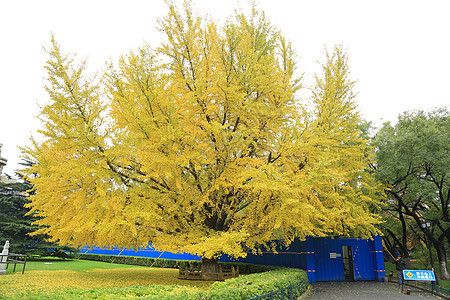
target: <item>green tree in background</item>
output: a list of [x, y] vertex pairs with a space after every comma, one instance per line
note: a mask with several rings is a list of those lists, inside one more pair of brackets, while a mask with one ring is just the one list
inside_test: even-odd
[[447, 252], [450, 239], [449, 194], [450, 155], [449, 151], [450, 139], [450, 119], [449, 112], [444, 108], [427, 113], [421, 111], [405, 113], [399, 117], [398, 123], [394, 126], [388, 123], [384, 124], [375, 137], [374, 142], [377, 149], [377, 162], [376, 173], [379, 179], [390, 185], [388, 192], [389, 198], [388, 205], [391, 215], [399, 219], [402, 227], [403, 245], [406, 245], [406, 233], [409, 220], [413, 220], [411, 230], [415, 230], [425, 241], [427, 232], [421, 225], [425, 220], [430, 220], [429, 239], [438, 256], [442, 279], [449, 279], [447, 267]]
[[29, 210], [23, 206], [28, 202], [27, 197], [27, 192], [32, 186], [28, 183], [22, 183], [18, 182], [8, 184], [0, 183], [0, 237], [1, 247], [8, 239], [10, 242], [10, 253], [17, 253], [26, 254], [30, 256], [43, 256], [68, 257], [67, 251], [76, 251], [76, 249], [54, 243], [46, 242], [45, 237], [41, 235], [32, 237], [27, 234], [40, 228], [31, 223], [37, 219], [34, 216], [26, 215]]

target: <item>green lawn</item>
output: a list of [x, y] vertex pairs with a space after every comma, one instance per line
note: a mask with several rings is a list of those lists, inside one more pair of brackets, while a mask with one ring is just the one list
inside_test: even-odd
[[304, 293], [308, 289], [307, 273], [301, 270], [285, 268], [277, 269], [271, 271], [247, 275], [221, 282], [188, 280], [178, 280], [178, 269], [127, 266], [123, 265], [80, 260], [56, 261], [33, 261], [30, 265], [34, 270], [29, 270], [22, 274], [18, 272], [0, 277], [0, 299], [43, 300], [70, 300], [74, 299], [85, 300], [91, 299], [102, 300], [115, 299], [119, 300], [140, 299], [169, 300], [187, 300], [210, 299], [218, 300], [229, 299], [247, 299], [289, 286], [294, 283], [297, 295]]
[[[107, 269], [130, 268], [143, 268], [140, 266], [133, 266], [127, 265], [93, 261], [81, 260], [73, 260], [51, 259], [41, 259], [43, 260], [26, 261], [25, 272], [29, 271], [42, 270], [64, 270], [81, 271], [85, 271], [95, 269]], [[17, 264], [16, 268], [16, 272], [22, 272], [23, 264]], [[7, 271], [7, 274], [11, 274], [14, 266], [10, 265]]]
[[187, 293], [194, 293], [198, 291], [208, 291], [210, 286], [214, 282], [180, 280], [178, 276], [178, 269], [155, 268], [81, 260], [45, 260], [41, 261], [27, 261], [25, 273], [21, 275], [22, 265], [17, 265], [16, 272], [12, 273], [13, 266], [10, 265], [6, 275], [0, 277], [0, 299], [68, 299], [79, 298], [78, 293], [84, 294], [87, 290], [93, 293], [119, 293], [131, 294], [148, 293], [158, 293], [162, 290], [173, 291], [182, 290]]

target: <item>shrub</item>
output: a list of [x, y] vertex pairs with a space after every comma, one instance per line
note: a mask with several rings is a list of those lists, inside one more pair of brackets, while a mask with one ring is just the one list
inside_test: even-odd
[[293, 285], [294, 291], [294, 298], [296, 299], [306, 291], [308, 287], [308, 282], [306, 272], [302, 270], [289, 268], [279, 268], [274, 270], [261, 273], [257, 273], [227, 280], [223, 282], [215, 282], [210, 288], [210, 294], [208, 299], [247, 299], [261, 295]]

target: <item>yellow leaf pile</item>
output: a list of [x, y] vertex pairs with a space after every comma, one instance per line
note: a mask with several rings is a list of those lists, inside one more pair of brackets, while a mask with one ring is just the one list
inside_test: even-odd
[[97, 269], [81, 272], [66, 270], [44, 271], [27, 271], [23, 274], [18, 273], [1, 277], [0, 286], [0, 299], [7, 298], [14, 299], [21, 293], [28, 293], [50, 294], [56, 291], [71, 289], [78, 289], [87, 290], [99, 288], [117, 288], [134, 286], [155, 285], [175, 285], [196, 287], [201, 290], [208, 290], [212, 282], [178, 280], [178, 270], [174, 269], [152, 268], [122, 268], [120, 269]]

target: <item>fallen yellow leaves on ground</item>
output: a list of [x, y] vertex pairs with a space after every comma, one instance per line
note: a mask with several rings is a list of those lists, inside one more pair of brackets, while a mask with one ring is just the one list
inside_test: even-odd
[[178, 280], [178, 269], [150, 268], [128, 268], [126, 269], [96, 269], [78, 272], [79, 271], [59, 270], [51, 271], [47, 270], [37, 271], [29, 271], [24, 274], [17, 273], [0, 277], [0, 296], [7, 298], [12, 298], [19, 293], [29, 292], [33, 293], [48, 294], [58, 290], [71, 289], [81, 289], [85, 290], [99, 288], [115, 288], [148, 285], [178, 285], [189, 286], [204, 290], [208, 290], [212, 282]]

